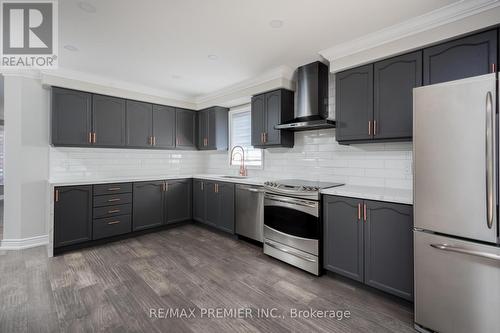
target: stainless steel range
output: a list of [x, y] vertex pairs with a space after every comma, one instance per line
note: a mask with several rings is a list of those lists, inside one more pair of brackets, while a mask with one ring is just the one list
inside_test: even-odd
[[266, 192], [264, 203], [264, 253], [307, 271], [316, 275], [320, 275], [321, 259], [321, 250], [320, 246], [322, 231], [322, 227], [320, 203], [320, 190], [343, 185], [338, 183], [319, 182], [302, 180], [280, 180], [266, 182], [264, 186]]

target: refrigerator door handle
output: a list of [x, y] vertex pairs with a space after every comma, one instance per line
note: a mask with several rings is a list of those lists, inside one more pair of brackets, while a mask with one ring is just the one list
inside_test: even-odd
[[494, 146], [494, 118], [493, 109], [492, 94], [489, 90], [486, 97], [486, 191], [487, 213], [487, 225], [490, 230], [493, 226], [494, 212]]
[[459, 253], [489, 259], [497, 261], [500, 261], [500, 255], [479, 251], [472, 250], [464, 248], [451, 246], [446, 244], [430, 244], [431, 247], [441, 250], [446, 251]]

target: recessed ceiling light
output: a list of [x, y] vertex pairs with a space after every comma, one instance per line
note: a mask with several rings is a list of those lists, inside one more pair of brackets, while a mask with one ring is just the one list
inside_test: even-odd
[[274, 19], [269, 22], [269, 23], [272, 28], [279, 28], [283, 27], [284, 23], [282, 20], [276, 19]]
[[86, 1], [79, 1], [77, 4], [80, 9], [88, 13], [95, 13], [97, 10], [95, 6], [90, 3]]
[[78, 48], [73, 45], [66, 44], [68, 45], [64, 45], [64, 48], [67, 50], [74, 52], [78, 51]]
[[214, 61], [218, 59], [217, 55], [211, 54], [209, 56], [208, 54], [208, 59]]

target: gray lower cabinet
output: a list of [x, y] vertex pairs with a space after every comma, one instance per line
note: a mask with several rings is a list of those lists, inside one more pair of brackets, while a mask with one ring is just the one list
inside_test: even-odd
[[93, 146], [112, 147], [124, 147], [126, 143], [126, 100], [108, 96], [94, 94], [92, 97], [93, 138]]
[[177, 149], [192, 150], [196, 149], [196, 115], [195, 111], [184, 109], [176, 108], [176, 145]]
[[53, 87], [51, 97], [52, 108], [51, 127], [51, 143], [56, 146], [89, 146], [91, 143], [92, 121], [92, 94], [68, 89]]
[[325, 196], [324, 201], [323, 213], [324, 219], [324, 235], [325, 239], [324, 248], [324, 266], [326, 269], [340, 274], [361, 282], [363, 281], [363, 222], [358, 215], [360, 200], [351, 198], [331, 196]]
[[133, 219], [132, 223], [133, 227], [133, 231], [136, 231], [159, 226], [163, 224], [165, 219], [164, 188], [165, 184], [164, 181], [148, 181], [144, 182], [136, 182], [133, 186]]
[[55, 188], [54, 209], [54, 248], [76, 244], [92, 240], [92, 185], [86, 185], [84, 186], [68, 186]]
[[170, 180], [166, 182], [165, 210], [166, 214], [166, 219], [165, 223], [169, 224], [189, 220], [192, 218], [192, 179], [181, 179], [179, 180]]
[[365, 283], [371, 286], [409, 300], [413, 300], [413, 207], [408, 205], [395, 204], [383, 202], [365, 201], [367, 209], [366, 223], [364, 225], [364, 277]]
[[235, 215], [234, 208], [235, 185], [231, 183], [199, 180], [194, 180], [193, 184], [194, 188], [193, 201], [193, 218], [194, 220], [211, 226], [229, 233], [234, 233], [235, 224], [234, 226]]
[[324, 236], [324, 268], [328, 270], [353, 279], [408, 300], [413, 300], [413, 208], [409, 205], [398, 204], [334, 196], [324, 196], [323, 201]]

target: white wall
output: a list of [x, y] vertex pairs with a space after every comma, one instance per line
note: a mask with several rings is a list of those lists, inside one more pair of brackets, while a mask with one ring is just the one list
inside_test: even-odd
[[5, 76], [4, 80], [5, 92], [4, 101], [6, 126], [5, 131], [5, 201], [4, 224], [4, 239], [17, 239], [34, 237], [46, 234], [47, 185], [49, 161], [48, 157], [49, 131], [49, 91], [43, 88], [39, 80], [27, 77], [11, 76]]

